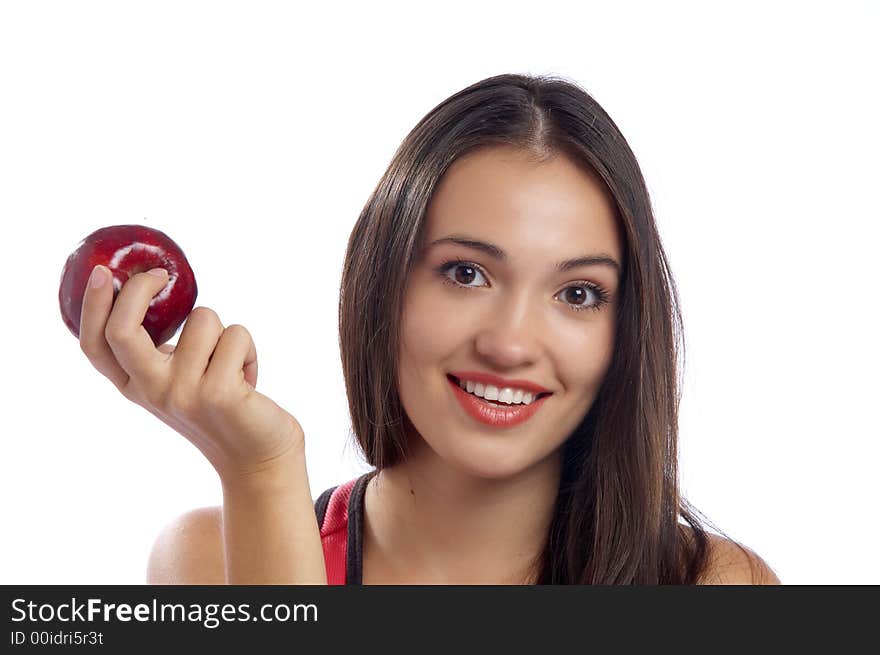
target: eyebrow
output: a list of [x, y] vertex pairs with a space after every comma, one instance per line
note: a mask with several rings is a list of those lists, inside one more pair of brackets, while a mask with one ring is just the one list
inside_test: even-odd
[[[431, 248], [442, 243], [453, 243], [465, 247], [481, 251], [493, 258], [503, 262], [507, 262], [507, 255], [501, 248], [493, 244], [468, 237], [459, 235], [450, 235], [432, 241], [427, 248]], [[563, 260], [556, 263], [556, 272], [566, 272], [582, 266], [605, 266], [611, 268], [620, 276], [620, 264], [612, 257], [603, 253], [588, 255]]]

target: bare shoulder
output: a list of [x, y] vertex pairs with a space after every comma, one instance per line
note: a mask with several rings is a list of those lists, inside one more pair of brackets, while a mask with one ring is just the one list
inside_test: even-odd
[[781, 581], [776, 574], [762, 558], [750, 549], [734, 541], [712, 533], [707, 533], [709, 549], [708, 563], [705, 571], [698, 584], [707, 585], [780, 585]]
[[216, 506], [195, 509], [181, 515], [170, 522], [161, 530], [152, 547], [147, 566], [147, 584], [211, 585], [216, 584], [225, 584], [225, 565], [222, 536], [222, 507]]

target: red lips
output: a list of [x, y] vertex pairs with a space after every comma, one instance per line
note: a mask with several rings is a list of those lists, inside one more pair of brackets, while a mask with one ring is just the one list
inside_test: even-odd
[[448, 380], [455, 397], [468, 415], [477, 422], [496, 428], [510, 428], [524, 423], [537, 413], [550, 396], [544, 396], [534, 400], [530, 405], [520, 404], [505, 406], [504, 404], [494, 405], [460, 388], [459, 384], [450, 378]]

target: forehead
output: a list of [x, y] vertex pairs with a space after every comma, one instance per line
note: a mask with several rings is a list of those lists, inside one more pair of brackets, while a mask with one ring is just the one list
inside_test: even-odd
[[428, 206], [425, 244], [451, 233], [461, 233], [498, 243], [515, 256], [518, 250], [543, 247], [555, 255], [585, 248], [608, 252], [619, 259], [622, 253], [614, 202], [604, 184], [595, 173], [559, 153], [547, 161], [537, 162], [520, 150], [504, 146], [479, 150], [453, 163], [438, 184]]

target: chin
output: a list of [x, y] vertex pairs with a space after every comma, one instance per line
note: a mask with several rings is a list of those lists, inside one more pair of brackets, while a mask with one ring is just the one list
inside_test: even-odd
[[433, 452], [435, 457], [439, 458], [449, 467], [466, 476], [487, 481], [509, 479], [521, 474], [538, 462], [509, 442], [497, 441], [493, 438], [494, 443], [440, 444], [436, 447], [426, 444]]

